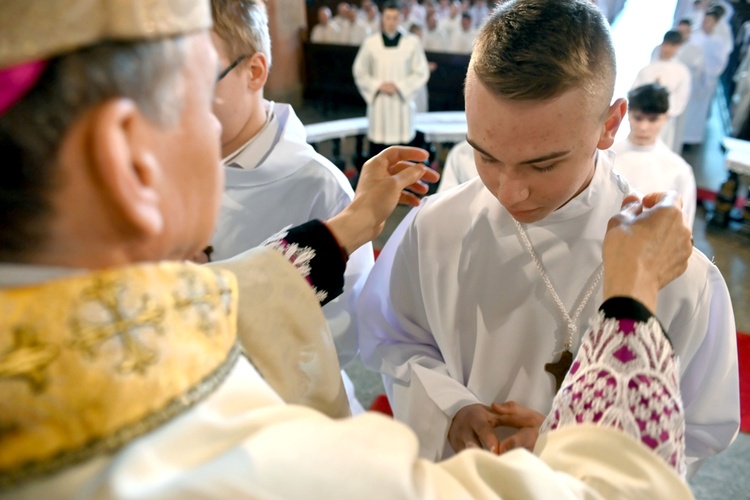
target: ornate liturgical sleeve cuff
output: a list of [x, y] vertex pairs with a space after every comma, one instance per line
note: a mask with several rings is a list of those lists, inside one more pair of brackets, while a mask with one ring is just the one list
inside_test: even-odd
[[264, 245], [270, 246], [281, 252], [297, 269], [313, 288], [321, 305], [325, 305], [343, 292], [346, 261], [337, 241], [324, 223], [318, 220], [314, 220], [286, 230], [269, 239]]
[[[629, 297], [612, 297], [604, 302], [599, 309], [603, 314], [605, 318], [628, 319], [638, 322], [644, 323], [648, 322], [651, 318], [655, 318], [652, 312], [638, 301]], [[659, 324], [668, 342], [672, 345], [671, 340], [661, 324]]]

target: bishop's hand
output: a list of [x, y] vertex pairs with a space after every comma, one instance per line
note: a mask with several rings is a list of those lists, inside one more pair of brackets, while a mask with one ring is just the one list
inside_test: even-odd
[[382, 230], [386, 219], [393, 211], [398, 203], [419, 205], [419, 195], [427, 194], [428, 188], [424, 182], [436, 182], [439, 178], [439, 174], [422, 163], [429, 156], [426, 151], [418, 148], [393, 145], [369, 160], [364, 164], [353, 202], [340, 213], [327, 221], [327, 225], [341, 246], [350, 254], [360, 246], [378, 236]]

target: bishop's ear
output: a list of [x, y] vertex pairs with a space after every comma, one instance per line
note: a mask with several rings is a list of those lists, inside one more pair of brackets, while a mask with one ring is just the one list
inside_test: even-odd
[[119, 222], [136, 234], [148, 237], [161, 233], [164, 223], [160, 203], [161, 199], [159, 189], [162, 171], [151, 148], [152, 141], [145, 140], [150, 122], [145, 118], [132, 100], [124, 98], [108, 100], [94, 110], [91, 125], [91, 163], [99, 182], [102, 197], [112, 210], [112, 216], [118, 218]]
[[613, 145], [616, 134], [627, 112], [627, 101], [621, 97], [615, 101], [609, 108], [607, 111], [605, 120], [602, 128], [602, 132], [597, 148], [601, 150], [609, 149]]

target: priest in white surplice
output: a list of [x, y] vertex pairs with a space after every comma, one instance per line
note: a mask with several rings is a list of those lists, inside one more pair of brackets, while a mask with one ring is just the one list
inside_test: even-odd
[[628, 95], [628, 118], [630, 125], [630, 133], [626, 139], [612, 146], [611, 150], [616, 153], [615, 172], [624, 176], [632, 187], [641, 193], [672, 190], [681, 194], [683, 201], [683, 211], [686, 225], [692, 229], [695, 217], [697, 192], [695, 177], [691, 166], [679, 155], [669, 149], [660, 137], [660, 131], [667, 123], [669, 118], [668, 111], [671, 106], [670, 95], [664, 87], [658, 84], [649, 84], [632, 89]]
[[665, 33], [662, 44], [657, 49], [658, 55], [648, 65], [640, 70], [632, 86], [634, 88], [651, 83], [657, 83], [665, 87], [669, 93], [669, 119], [662, 129], [662, 139], [667, 146], [674, 151], [680, 152], [682, 147], [681, 137], [676, 137], [676, 123], [686, 109], [690, 97], [691, 87], [691, 77], [690, 70], [676, 56], [683, 42], [681, 33], [676, 30], [671, 30]]
[[715, 31], [724, 12], [713, 6], [707, 10], [703, 18], [701, 29], [693, 32], [688, 44], [697, 46], [703, 52], [703, 64], [700, 75], [692, 80], [692, 90], [691, 97], [685, 112], [685, 127], [683, 139], [683, 143], [690, 145], [700, 144], [704, 141], [705, 131], [710, 109], [720, 76], [726, 67], [733, 46]]
[[[213, 0], [216, 23], [213, 35], [223, 68], [231, 68], [234, 61], [241, 61], [217, 82], [215, 112], [222, 125], [222, 152], [226, 178], [225, 192], [212, 243], [215, 259], [227, 259], [258, 245], [282, 229], [314, 219], [327, 219], [338, 213], [351, 202], [354, 193], [348, 180], [341, 171], [307, 144], [304, 127], [290, 105], [263, 100], [263, 90], [271, 63], [271, 42], [268, 31], [267, 18], [262, 2], [250, 0], [228, 4]], [[354, 318], [356, 293], [373, 264], [372, 245], [365, 245], [350, 256], [347, 265], [344, 293], [323, 308], [330, 325], [341, 366], [347, 365], [358, 353], [356, 322]], [[347, 375], [342, 371], [354, 413], [364, 411], [355, 397], [353, 387]]]
[[418, 38], [399, 28], [401, 14], [397, 4], [388, 3], [383, 6], [382, 17], [382, 32], [370, 36], [363, 42], [353, 64], [353, 77], [360, 93], [367, 104], [368, 128], [367, 136], [370, 143], [370, 156], [374, 155], [389, 145], [410, 143], [417, 136], [414, 121], [416, 110], [415, 98], [418, 92], [429, 80], [429, 70], [423, 47]]
[[[624, 98], [611, 103], [615, 79], [614, 54], [607, 22], [590, 2], [571, 0], [516, 0], [496, 8], [477, 39], [466, 81], [467, 139], [474, 148], [479, 178], [428, 199], [402, 222], [381, 253], [360, 295], [360, 350], [366, 365], [381, 372], [395, 417], [411, 426], [419, 436], [422, 456], [441, 458], [468, 447], [482, 447], [498, 452], [521, 446], [532, 447], [542, 415], [547, 413], [561, 378], [577, 349], [587, 318], [601, 300], [601, 243], [608, 222], [629, 190], [626, 180], [613, 173], [613, 154], [606, 152], [627, 109]], [[694, 472], [699, 461], [723, 450], [733, 441], [739, 427], [739, 399], [735, 325], [728, 290], [717, 268], [696, 249], [686, 273], [660, 294], [659, 315], [681, 359], [681, 386], [685, 400], [688, 462]]]

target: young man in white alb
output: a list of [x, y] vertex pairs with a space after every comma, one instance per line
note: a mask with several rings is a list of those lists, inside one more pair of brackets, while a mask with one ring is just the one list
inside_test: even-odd
[[[420, 438], [421, 454], [429, 458], [447, 457], [468, 447], [481, 447], [500, 453], [516, 447], [533, 448], [539, 426], [580, 343], [588, 315], [601, 303], [601, 248], [608, 221], [630, 189], [625, 180], [613, 172], [614, 155], [608, 151], [626, 111], [625, 99], [612, 100], [615, 78], [615, 58], [608, 25], [596, 7], [584, 0], [518, 0], [505, 3], [493, 12], [477, 40], [466, 79], [467, 140], [474, 148], [479, 178], [428, 199], [401, 223], [380, 255], [360, 295], [360, 350], [366, 365], [381, 372], [395, 417], [411, 426]], [[660, 293], [659, 316], [681, 358], [681, 385], [685, 399], [687, 456], [690, 467], [728, 447], [739, 429], [739, 402], [736, 333], [728, 290], [717, 268], [702, 254], [694, 250], [687, 272]]]
[[695, 216], [697, 195], [695, 177], [691, 166], [679, 155], [671, 150], [662, 140], [661, 131], [668, 122], [671, 103], [669, 93], [666, 88], [658, 84], [648, 84], [632, 89], [628, 95], [628, 118], [630, 125], [630, 133], [626, 139], [616, 144], [610, 149], [616, 153], [615, 171], [625, 177], [633, 188], [642, 193], [671, 190], [677, 191], [682, 196], [685, 224], [692, 229]]

